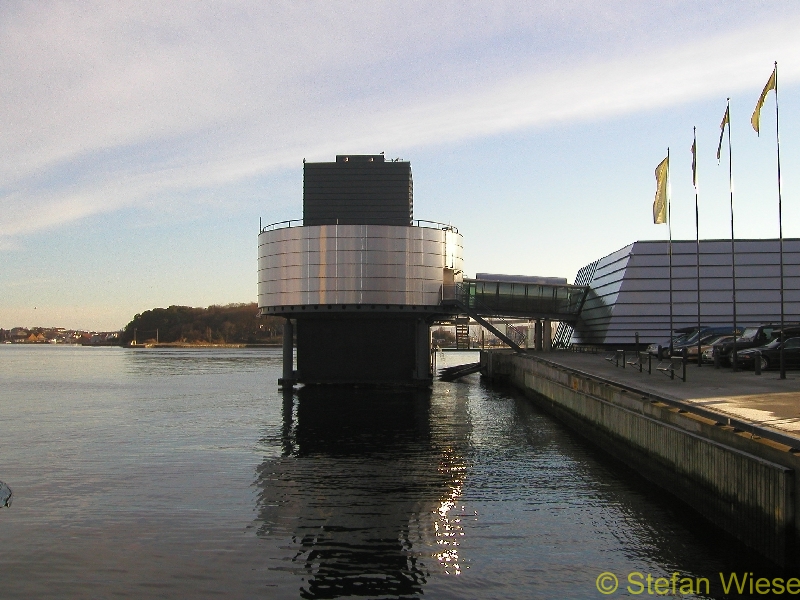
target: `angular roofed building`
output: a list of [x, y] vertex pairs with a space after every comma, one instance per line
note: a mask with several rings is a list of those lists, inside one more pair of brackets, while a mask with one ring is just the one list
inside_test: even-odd
[[[670, 292], [669, 245], [668, 241], [637, 241], [583, 267], [576, 275], [575, 284], [589, 286], [588, 294], [574, 328], [565, 325], [556, 333], [556, 343], [605, 345], [632, 344], [638, 331], [641, 343], [660, 343], [670, 337]], [[736, 296], [737, 325], [747, 326], [780, 321], [780, 248], [778, 239], [742, 239], [735, 242]], [[730, 240], [701, 240], [699, 284], [700, 296], [700, 322], [704, 327], [733, 325], [733, 282]], [[672, 241], [672, 275], [673, 329], [696, 326], [698, 321], [697, 241]], [[800, 239], [784, 239], [784, 301], [786, 322], [800, 322]]]

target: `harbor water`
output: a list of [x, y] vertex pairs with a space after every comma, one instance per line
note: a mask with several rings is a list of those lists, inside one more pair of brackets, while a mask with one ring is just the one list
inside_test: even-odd
[[[723, 597], [719, 574], [753, 572], [767, 577], [786, 576], [685, 509], [680, 503], [592, 447], [514, 391], [490, 387], [475, 374], [453, 383], [436, 382], [431, 392], [307, 387], [284, 395], [275, 385], [281, 371], [280, 349], [139, 349], [4, 345], [0, 347], [0, 479], [14, 490], [10, 507], [0, 509], [0, 598], [449, 598], [598, 598], [598, 577], [607, 571], [619, 579], [619, 589], [607, 597], [639, 595], [626, 589], [631, 572], [652, 578], [710, 579], [710, 591], [684, 593], [682, 597]], [[476, 352], [439, 353], [438, 367], [478, 360]]]

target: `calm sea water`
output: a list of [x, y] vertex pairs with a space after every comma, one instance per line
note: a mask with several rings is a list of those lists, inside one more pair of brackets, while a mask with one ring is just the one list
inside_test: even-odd
[[[0, 478], [14, 490], [12, 507], [0, 509], [0, 598], [335, 598], [345, 596], [376, 598], [597, 598], [596, 577], [607, 570], [619, 576], [621, 597], [628, 572], [710, 578], [715, 587], [719, 571], [769, 571], [769, 565], [689, 515], [672, 500], [588, 445], [512, 391], [489, 388], [475, 374], [455, 383], [436, 383], [431, 393], [360, 390], [300, 390], [286, 397], [277, 390], [281, 356], [277, 350], [179, 350], [11, 346], [0, 346]], [[439, 366], [475, 361], [476, 353], [447, 353], [439, 357]]]

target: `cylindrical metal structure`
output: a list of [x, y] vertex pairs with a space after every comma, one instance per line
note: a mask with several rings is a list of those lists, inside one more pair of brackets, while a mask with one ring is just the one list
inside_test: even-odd
[[436, 306], [440, 304], [445, 280], [460, 282], [463, 265], [463, 237], [452, 227], [391, 226], [377, 225], [320, 225], [264, 230], [259, 236], [258, 269], [258, 304], [263, 314], [284, 313], [284, 307], [326, 305], [371, 305]]

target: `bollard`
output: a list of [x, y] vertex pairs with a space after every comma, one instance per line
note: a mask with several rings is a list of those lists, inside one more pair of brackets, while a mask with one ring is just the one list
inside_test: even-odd
[[652, 374], [651, 368], [652, 362], [652, 353], [651, 355], [648, 351], [648, 374]]
[[712, 352], [713, 356], [713, 361], [714, 367], [715, 369], [719, 369], [721, 360], [720, 361], [719, 349], [718, 347], [714, 347]]
[[682, 378], [683, 382], [686, 382], [686, 370], [688, 359], [688, 353], [687, 348], [683, 348], [682, 351]]
[[761, 367], [761, 351], [756, 351], [754, 359], [755, 359], [755, 363], [754, 368], [755, 375], [760, 375], [762, 374]]
[[657, 356], [658, 360], [660, 360], [662, 359], [662, 355], [663, 349], [661, 345], [658, 345], [657, 350]]
[[626, 353], [624, 349], [622, 349], [622, 365], [623, 369], [626, 368]]

